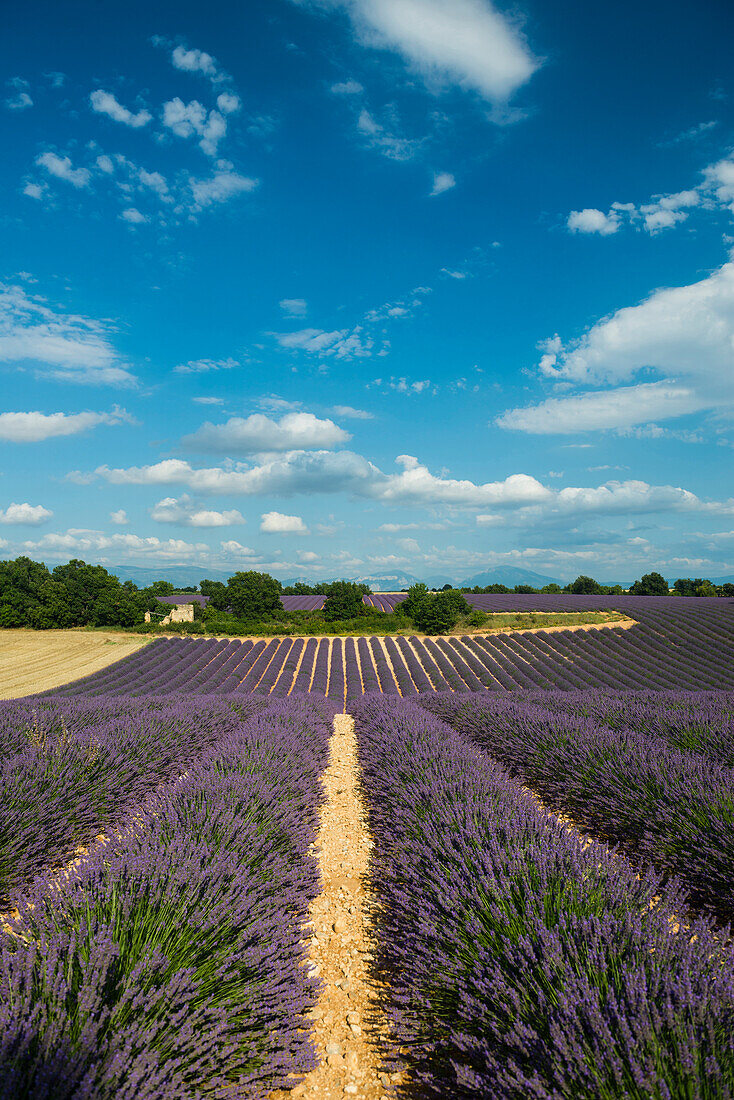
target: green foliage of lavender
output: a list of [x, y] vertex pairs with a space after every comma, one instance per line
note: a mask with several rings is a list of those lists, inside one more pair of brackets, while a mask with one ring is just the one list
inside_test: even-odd
[[731, 949], [725, 935], [717, 936], [702, 919], [682, 928], [678, 914], [686, 903], [678, 888], [664, 885], [652, 871], [637, 873], [624, 859], [598, 844], [584, 841], [547, 816], [501, 767], [416, 704], [369, 696], [355, 707], [365, 794], [375, 845], [371, 867], [376, 919], [375, 970], [384, 987], [392, 1031], [384, 1055], [406, 1073], [403, 1095], [488, 1098], [492, 1100], [649, 1100], [725, 1100], [734, 1091], [734, 987]]

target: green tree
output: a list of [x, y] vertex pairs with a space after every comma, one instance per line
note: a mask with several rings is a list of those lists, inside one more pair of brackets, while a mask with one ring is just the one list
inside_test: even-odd
[[326, 621], [348, 620], [363, 615], [367, 609], [363, 603], [364, 585], [345, 581], [335, 581], [328, 586], [327, 598], [323, 610], [323, 614]]
[[208, 598], [208, 606], [219, 611], [225, 611], [229, 606], [229, 596], [227, 586], [221, 582], [208, 580], [201, 580], [200, 587], [200, 593]]
[[570, 586], [571, 593], [576, 594], [590, 595], [591, 594], [598, 595], [602, 594], [602, 589], [599, 583], [589, 576], [579, 575], [576, 579]]
[[173, 594], [176, 591], [172, 583], [164, 580], [153, 581], [147, 588], [147, 591], [156, 596], [165, 596]]
[[696, 584], [701, 583], [700, 580], [696, 581], [690, 578], [677, 578], [673, 585], [674, 594], [683, 597], [691, 597], [695, 595]]
[[514, 586], [514, 594], [538, 594], [538, 589], [529, 585], [519, 584]]
[[543, 586], [540, 590], [542, 594], [560, 594], [562, 591], [561, 587], [556, 583], [551, 582], [547, 585]]
[[640, 580], [635, 581], [633, 585], [629, 588], [629, 593], [633, 595], [654, 596], [668, 596], [668, 586], [667, 582], [659, 572], [652, 572], [642, 576]]
[[704, 579], [697, 583], [696, 582], [695, 595], [698, 597], [717, 597], [718, 593], [716, 588], [709, 579]]
[[277, 580], [268, 574], [254, 571], [236, 572], [227, 582], [227, 601], [236, 616], [240, 618], [261, 618], [269, 612], [281, 610], [281, 585]]
[[401, 603], [401, 611], [405, 613], [408, 617], [412, 617], [412, 611], [419, 602], [428, 596], [428, 589], [426, 585], [422, 583], [416, 583], [408, 588], [407, 593], [407, 599]]
[[454, 627], [459, 618], [460, 612], [455, 601], [451, 597], [451, 592], [440, 592], [434, 595], [428, 594], [417, 601], [410, 613], [411, 620], [418, 631], [431, 635], [446, 633]]

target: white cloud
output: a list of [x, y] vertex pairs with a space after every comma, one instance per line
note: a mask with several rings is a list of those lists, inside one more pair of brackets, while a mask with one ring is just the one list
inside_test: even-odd
[[701, 200], [698, 190], [688, 190], [673, 194], [660, 196], [655, 201], [641, 206], [639, 211], [643, 218], [643, 224], [646, 231], [653, 235], [662, 230], [671, 227], [687, 218], [687, 208], [698, 206]]
[[88, 188], [92, 176], [86, 168], [74, 168], [69, 156], [60, 156], [48, 150], [36, 157], [36, 164], [44, 169], [51, 175], [67, 182], [78, 189]]
[[300, 412], [289, 412], [278, 421], [261, 414], [253, 414], [246, 418], [232, 417], [224, 425], [215, 425], [207, 421], [194, 433], [183, 438], [182, 445], [199, 451], [221, 453], [243, 453], [293, 450], [328, 447], [347, 442], [352, 436], [329, 419], [320, 419], [310, 413]]
[[40, 442], [48, 439], [78, 434], [102, 424], [115, 425], [131, 419], [123, 409], [116, 408], [110, 413], [85, 412], [74, 414], [67, 414], [60, 412], [49, 414], [38, 412], [8, 412], [0, 413], [0, 440], [18, 443]]
[[174, 48], [171, 55], [171, 60], [174, 67], [182, 71], [202, 74], [213, 80], [221, 78], [219, 72], [216, 60], [209, 54], [198, 49], [187, 49], [180, 44]]
[[163, 105], [162, 123], [175, 134], [181, 138], [200, 137], [199, 146], [207, 156], [216, 156], [219, 141], [225, 136], [227, 128], [225, 117], [217, 111], [213, 110], [207, 113], [206, 109], [200, 102], [193, 100], [185, 104], [178, 96]]
[[[205, 359], [191, 360], [185, 363], [178, 364], [173, 370], [178, 373], [205, 373], [215, 371], [232, 369], [240, 366], [240, 362], [230, 357], [225, 359], [217, 360]], [[193, 398], [206, 404], [207, 403], [219, 402], [222, 399], [211, 399]]]
[[332, 411], [335, 415], [346, 418], [365, 420], [373, 419], [375, 417], [372, 413], [349, 406], [338, 405], [333, 407]]
[[90, 98], [91, 108], [97, 113], [105, 114], [113, 120], [135, 129], [143, 127], [151, 121], [152, 116], [148, 110], [141, 109], [134, 113], [119, 103], [114, 95], [101, 89], [97, 89], [91, 93]]
[[69, 382], [126, 386], [134, 385], [136, 380], [126, 365], [122, 364], [110, 340], [110, 326], [81, 316], [54, 311], [37, 295], [29, 296], [22, 287], [0, 284], [0, 363], [22, 363], [27, 360], [37, 365], [37, 374]]
[[473, 91], [492, 103], [502, 104], [521, 86], [528, 81], [538, 66], [519, 32], [486, 0], [368, 0], [335, 0], [336, 6], [347, 8], [363, 45], [397, 51], [410, 67], [418, 72], [432, 91], [454, 85]]
[[731, 367], [734, 344], [734, 262], [729, 262], [701, 281], [688, 286], [658, 289], [636, 306], [622, 308], [591, 327], [583, 337], [565, 346], [557, 336], [547, 342], [539, 367], [540, 376], [559, 382], [592, 385], [622, 383], [651, 368], [663, 376], [663, 380], [609, 391], [555, 398], [530, 408], [509, 410], [496, 420], [501, 427], [538, 432], [625, 428], [647, 421], [683, 415], [705, 409], [716, 409], [721, 415], [734, 408], [734, 372]]
[[176, 524], [190, 527], [205, 528], [213, 528], [244, 524], [245, 520], [239, 511], [235, 509], [219, 511], [199, 507], [189, 496], [185, 495], [180, 498], [168, 497], [161, 500], [151, 509], [151, 517], [155, 522]]
[[587, 208], [580, 211], [572, 211], [567, 220], [569, 230], [586, 234], [597, 233], [604, 236], [616, 233], [620, 225], [619, 217], [613, 212], [606, 214], [597, 209]]
[[[706, 503], [682, 487], [656, 486], [639, 481], [608, 482], [601, 486], [552, 489], [528, 474], [513, 474], [500, 481], [481, 483], [434, 475], [413, 456], [397, 456], [398, 473], [386, 474], [362, 456], [351, 452], [296, 451], [268, 459], [252, 467], [230, 464], [225, 467], [195, 468], [183, 460], [167, 459], [151, 466], [116, 469], [100, 466], [95, 473], [112, 484], [164, 485], [171, 484], [183, 485], [199, 494], [209, 494], [298, 496], [345, 493], [353, 497], [399, 506], [477, 510], [485, 517], [495, 515], [498, 509], [522, 514], [531, 520], [538, 516], [644, 511], [696, 512], [716, 514], [734, 514], [734, 500]], [[495, 522], [485, 518], [481, 523]]]
[[239, 194], [250, 192], [258, 186], [258, 180], [244, 176], [234, 171], [231, 166], [217, 171], [209, 179], [196, 179], [191, 177], [189, 182], [195, 206], [199, 210], [215, 204], [225, 202]]
[[624, 429], [656, 419], [662, 419], [688, 414], [706, 407], [707, 401], [701, 401], [691, 389], [666, 382], [658, 382], [547, 400], [539, 405], [509, 410], [495, 421], [501, 427], [539, 434], [570, 433], [611, 429]]
[[197, 396], [192, 398], [192, 401], [198, 404], [205, 405], [220, 405], [224, 403], [224, 399], [219, 397], [211, 396]]
[[299, 350], [325, 358], [331, 357], [347, 360], [368, 357], [373, 354], [374, 342], [372, 337], [364, 333], [362, 326], [357, 325], [350, 329], [328, 331], [316, 328], [308, 328], [288, 333], [272, 333], [279, 345], [288, 350]]
[[119, 216], [130, 225], [137, 225], [149, 222], [148, 216], [147, 216], [134, 207], [124, 209]]
[[111, 512], [109, 517], [112, 524], [118, 526], [126, 526], [129, 522], [126, 511], [123, 509]]
[[385, 385], [396, 392], [411, 395], [419, 394], [430, 389], [432, 384], [430, 379], [409, 381], [404, 377], [393, 377], [388, 380], [378, 379], [373, 380], [375, 385]]
[[301, 298], [296, 298], [292, 299], [283, 299], [278, 303], [284, 314], [289, 317], [304, 317], [307, 312], [307, 303], [305, 299]]
[[28, 503], [11, 503], [4, 509], [0, 509], [0, 524], [7, 525], [22, 525], [37, 526], [47, 521], [54, 513], [40, 505], [32, 505]]
[[357, 118], [357, 130], [369, 146], [376, 149], [389, 159], [397, 161], [406, 161], [412, 159], [416, 154], [420, 145], [420, 141], [403, 137], [394, 132], [394, 127], [389, 128], [382, 123], [378, 122], [366, 108], [362, 108]]
[[344, 82], [333, 83], [330, 90], [333, 94], [340, 95], [358, 95], [365, 91], [361, 83], [351, 79]]
[[156, 537], [145, 537], [124, 533], [107, 535], [95, 530], [72, 528], [65, 532], [49, 533], [38, 540], [23, 542], [23, 548], [28, 551], [48, 551], [52, 556], [76, 554], [87, 554], [110, 550], [118, 553], [122, 551], [135, 557], [141, 556], [143, 560], [156, 559], [171, 562], [196, 558], [209, 553], [209, 546], [204, 543], [193, 544], [177, 539], [160, 540]]
[[227, 540], [220, 543], [222, 552], [228, 555], [233, 555], [243, 557], [252, 557], [256, 555], [255, 550], [241, 544], [235, 540]]
[[734, 158], [727, 158], [707, 167], [704, 171], [704, 187], [712, 192], [721, 203], [727, 204], [734, 201]]
[[46, 185], [33, 182], [29, 182], [24, 185], [23, 192], [25, 195], [39, 201], [43, 199], [47, 191]]
[[5, 100], [5, 104], [6, 108], [12, 111], [19, 111], [27, 109], [33, 106], [33, 99], [29, 93], [30, 87], [29, 83], [25, 80], [19, 77], [8, 79], [6, 83], [15, 93]]
[[223, 115], [227, 115], [238, 112], [241, 108], [241, 102], [238, 95], [230, 92], [223, 92], [217, 98], [217, 106], [219, 110]]
[[271, 533], [305, 535], [310, 533], [302, 518], [298, 516], [282, 514], [276, 511], [272, 511], [262, 515], [261, 520], [260, 530], [265, 533]]
[[446, 172], [434, 173], [432, 188], [430, 194], [433, 197], [445, 192], [455, 187], [456, 181], [453, 174]]

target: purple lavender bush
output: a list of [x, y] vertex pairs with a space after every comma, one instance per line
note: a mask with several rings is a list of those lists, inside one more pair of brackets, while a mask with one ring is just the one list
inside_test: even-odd
[[302, 926], [319, 885], [317, 865], [310, 850], [317, 829], [321, 773], [326, 763], [333, 711], [329, 703], [302, 700], [275, 703], [237, 728], [186, 774], [128, 817], [120, 834], [62, 877], [42, 876], [25, 895], [13, 898], [19, 912], [4, 940], [0, 970], [0, 1096], [5, 1100], [154, 1100], [181, 1100], [208, 1096], [261, 1097], [312, 1067], [313, 1054], [306, 1013], [315, 1002], [316, 982], [305, 974]]
[[375, 976], [383, 985], [391, 1030], [384, 1044], [386, 1067], [406, 1073], [402, 1096], [484, 1097], [490, 1100], [612, 1100], [653, 1098], [728, 1099], [734, 1094], [734, 958], [727, 934], [716, 935], [703, 919], [684, 925], [678, 915], [686, 899], [674, 882], [666, 885], [651, 871], [637, 872], [621, 857], [595, 842], [587, 842], [547, 815], [506, 771], [420, 706], [373, 696], [354, 706], [365, 795], [374, 847], [369, 874], [375, 902]]
[[[665, 874], [680, 877], [695, 904], [709, 910], [725, 921], [734, 921], [734, 797], [732, 793], [733, 772], [699, 753], [679, 750], [666, 739], [628, 727], [616, 730], [580, 713], [565, 712], [562, 698], [557, 709], [550, 709], [541, 696], [531, 703], [516, 695], [509, 700], [475, 695], [459, 699], [443, 696], [421, 697], [421, 705], [434, 712], [525, 781], [551, 809], [570, 815], [577, 824], [597, 838], [621, 846], [633, 859], [649, 862]], [[667, 694], [656, 705], [661, 712], [666, 709]]]
[[68, 861], [76, 849], [110, 828], [125, 810], [154, 792], [159, 784], [180, 774], [191, 762], [240, 725], [244, 715], [253, 714], [262, 703], [250, 699], [234, 704], [224, 699], [188, 696], [185, 703], [180, 699], [53, 699], [0, 702], [0, 739], [6, 751], [0, 759], [0, 902], [16, 887], [31, 880], [43, 867]]

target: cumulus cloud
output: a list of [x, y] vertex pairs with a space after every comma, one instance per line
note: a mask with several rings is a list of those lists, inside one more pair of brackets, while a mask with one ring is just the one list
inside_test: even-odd
[[570, 231], [588, 234], [596, 233], [604, 236], [616, 233], [620, 225], [619, 217], [613, 212], [606, 214], [597, 209], [587, 208], [580, 211], [572, 211], [568, 217], [567, 224]]
[[363, 45], [397, 52], [409, 67], [421, 75], [431, 92], [456, 85], [473, 92], [493, 104], [502, 104], [533, 75], [539, 63], [532, 55], [519, 31], [486, 0], [377, 0], [332, 0], [332, 6], [347, 9], [359, 39]]
[[215, 425], [207, 421], [195, 433], [184, 437], [182, 445], [203, 452], [226, 453], [244, 453], [274, 451], [285, 451], [333, 446], [348, 441], [352, 436], [329, 419], [320, 419], [310, 413], [290, 412], [277, 421], [262, 414], [253, 414], [246, 418], [232, 417], [224, 425]]
[[252, 557], [256, 555], [255, 550], [241, 544], [235, 540], [227, 540], [220, 543], [222, 552], [227, 555], [233, 555], [239, 557]]
[[37, 526], [45, 522], [52, 517], [53, 512], [40, 505], [32, 505], [28, 503], [11, 503], [4, 509], [0, 508], [0, 524], [7, 525], [22, 525]]
[[110, 522], [116, 526], [126, 526], [129, 522], [127, 514], [123, 508], [110, 513]]
[[215, 58], [209, 54], [198, 49], [188, 49], [180, 44], [173, 49], [171, 56], [171, 61], [174, 67], [182, 71], [201, 74], [214, 81], [222, 78]]
[[134, 113], [119, 103], [113, 94], [98, 88], [90, 94], [90, 102], [93, 112], [104, 114], [118, 122], [135, 129], [143, 127], [151, 121], [152, 116], [148, 110], [141, 109]]
[[71, 528], [65, 532], [50, 533], [35, 541], [23, 542], [23, 548], [28, 551], [47, 552], [53, 557], [83, 554], [94, 554], [106, 551], [123, 552], [145, 560], [159, 560], [170, 562], [199, 558], [209, 552], [209, 546], [204, 543], [189, 543], [179, 539], [162, 540], [155, 537], [143, 537], [133, 534], [117, 534], [107, 535], [96, 530]]
[[97, 413], [89, 411], [75, 414], [66, 414], [62, 412], [46, 414], [37, 411], [0, 413], [0, 440], [18, 443], [30, 443], [43, 441], [52, 438], [75, 435], [102, 424], [115, 425], [132, 419], [124, 409], [115, 408], [111, 413]]
[[585, 335], [565, 346], [558, 336], [547, 342], [539, 367], [540, 376], [554, 381], [584, 385], [612, 385], [631, 380], [637, 374], [652, 368], [664, 377], [661, 381], [605, 391], [554, 398], [531, 408], [507, 410], [496, 422], [502, 427], [538, 432], [624, 428], [651, 420], [683, 415], [705, 409], [716, 409], [722, 414], [734, 408], [734, 373], [732, 369], [732, 349], [734, 345], [734, 262], [729, 262], [703, 280], [688, 286], [658, 289], [637, 305], [621, 309], [592, 326]]
[[430, 194], [433, 197], [445, 192], [455, 187], [456, 181], [453, 174], [446, 172], [439, 172], [433, 174], [433, 182]]
[[180, 498], [168, 497], [161, 500], [151, 509], [151, 517], [155, 522], [176, 524], [190, 527], [203, 528], [213, 528], [244, 524], [245, 520], [239, 511], [235, 509], [219, 511], [204, 508], [196, 504], [188, 495], [184, 495]]
[[610, 481], [600, 486], [551, 489], [529, 474], [517, 473], [495, 482], [481, 483], [435, 475], [414, 456], [402, 455], [396, 459], [397, 472], [386, 474], [362, 456], [348, 451], [295, 451], [269, 458], [251, 467], [229, 464], [223, 467], [195, 468], [181, 459], [167, 459], [150, 466], [112, 469], [102, 465], [94, 474], [115, 485], [180, 485], [200, 495], [229, 494], [235, 496], [299, 496], [343, 493], [358, 499], [367, 499], [400, 507], [413, 506], [433, 509], [440, 507], [478, 512], [485, 517], [507, 512], [529, 516], [540, 516], [638, 511], [695, 511], [734, 515], [734, 501], [704, 502], [687, 490], [673, 486], [655, 486], [639, 481]]
[[38, 374], [69, 382], [129, 386], [137, 384], [134, 376], [118, 355], [111, 342], [109, 325], [76, 315], [66, 314], [51, 308], [37, 295], [28, 295], [22, 287], [0, 284], [0, 363], [33, 363]]
[[162, 115], [163, 125], [182, 138], [199, 137], [199, 146], [207, 156], [216, 156], [219, 141], [225, 136], [227, 128], [225, 117], [216, 110], [208, 111], [197, 99], [185, 104], [178, 96], [172, 100], [164, 103]]
[[74, 168], [69, 156], [60, 156], [50, 150], [36, 156], [36, 164], [43, 169], [50, 175], [68, 182], [77, 189], [83, 189], [89, 186], [91, 178], [90, 172], [84, 167]]
[[241, 102], [238, 95], [230, 92], [223, 92], [217, 98], [217, 106], [219, 110], [223, 115], [227, 115], [238, 112], [241, 108]]
[[305, 535], [309, 534], [308, 528], [301, 517], [293, 515], [287, 515], [274, 511], [262, 514], [260, 530], [265, 533]]

